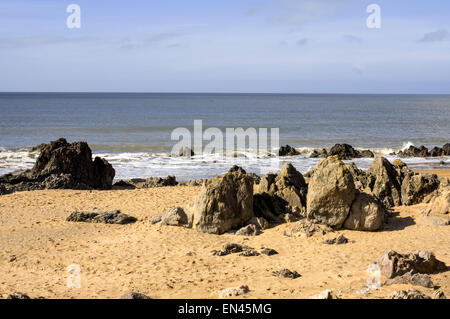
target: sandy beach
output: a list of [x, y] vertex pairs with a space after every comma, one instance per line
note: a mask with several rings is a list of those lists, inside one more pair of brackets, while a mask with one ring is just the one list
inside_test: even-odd
[[[433, 251], [439, 260], [450, 265], [450, 228], [446, 226], [433, 226], [421, 222], [421, 213], [429, 204], [395, 208], [396, 216], [390, 219], [384, 231], [366, 232], [342, 230], [332, 234], [302, 238], [286, 237], [283, 232], [293, 224], [285, 224], [265, 230], [263, 234], [253, 237], [205, 234], [192, 229], [149, 224], [153, 218], [164, 214], [173, 206], [186, 206], [196, 195], [201, 187], [180, 186], [146, 189], [98, 191], [54, 190], [18, 192], [0, 197], [0, 298], [14, 292], [23, 292], [31, 297], [60, 298], [119, 298], [124, 292], [137, 291], [154, 298], [217, 298], [218, 290], [247, 284], [251, 291], [241, 298], [307, 298], [329, 288], [341, 298], [386, 298], [392, 291], [413, 288], [431, 295], [434, 289], [405, 285], [384, 286], [363, 294], [356, 292], [365, 286], [368, 275], [366, 268], [388, 250], [407, 252], [421, 249]], [[113, 225], [65, 222], [66, 217], [73, 211], [106, 211], [116, 209], [138, 218], [138, 223], [127, 225]], [[224, 243], [240, 243], [257, 249], [264, 247], [276, 249], [279, 255], [244, 257], [236, 254], [221, 257], [212, 255], [210, 251], [221, 248]], [[67, 288], [67, 267], [73, 263], [81, 266], [81, 288]], [[431, 275], [433, 283], [448, 296], [450, 292], [450, 272]], [[293, 280], [273, 276], [272, 272], [284, 268], [297, 271], [302, 277]], [[322, 240], [344, 234], [351, 242], [345, 245], [324, 245]], [[436, 170], [438, 176], [450, 176], [450, 170]]]

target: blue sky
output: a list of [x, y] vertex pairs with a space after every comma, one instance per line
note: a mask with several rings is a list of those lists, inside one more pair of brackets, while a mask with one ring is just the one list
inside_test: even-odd
[[[0, 91], [153, 92], [240, 92], [295, 93], [450, 93], [450, 2], [446, 0], [423, 1], [385, 0], [226, 0], [117, 1], [55, 0], [0, 0]], [[366, 7], [373, 2], [381, 7], [382, 29], [368, 29]], [[81, 6], [81, 29], [68, 29], [66, 8], [71, 2]]]

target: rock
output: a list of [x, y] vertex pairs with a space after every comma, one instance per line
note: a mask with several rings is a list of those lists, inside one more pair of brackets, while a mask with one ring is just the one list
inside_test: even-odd
[[180, 149], [179, 154], [180, 157], [190, 157], [195, 156], [195, 154], [193, 150], [191, 148], [187, 147], [182, 147], [184, 148]]
[[243, 168], [236, 165], [235, 165], [227, 172], [232, 173], [234, 173], [247, 174], [245, 170]]
[[14, 292], [14, 293], [8, 295], [6, 299], [26, 300], [31, 299], [29, 296], [23, 293], [18, 292]]
[[151, 220], [150, 224], [153, 225], [161, 222], [162, 220], [162, 216], [159, 216], [155, 217], [155, 218]]
[[408, 290], [396, 291], [389, 295], [388, 298], [391, 299], [431, 299], [430, 297], [419, 291], [414, 289], [412, 289]]
[[279, 156], [291, 156], [300, 155], [300, 153], [294, 148], [288, 145], [280, 147], [279, 152]]
[[245, 226], [240, 229], [237, 231], [236, 231], [235, 235], [244, 236], [256, 236], [260, 234], [261, 233], [260, 231], [255, 225], [251, 224], [246, 226]]
[[249, 225], [253, 225], [257, 227], [256, 228], [260, 230], [264, 230], [268, 228], [269, 228], [269, 224], [267, 220], [265, 218], [261, 217], [252, 217], [248, 223]]
[[295, 224], [292, 228], [285, 231], [284, 235], [290, 237], [310, 237], [316, 234], [322, 235], [326, 235], [328, 233], [333, 232], [333, 229], [327, 226], [318, 224], [306, 219], [303, 219]]
[[447, 299], [445, 295], [442, 291], [438, 290], [434, 292], [433, 291], [432, 298], [433, 299]]
[[216, 256], [225, 256], [233, 253], [237, 253], [241, 252], [246, 248], [242, 245], [233, 243], [226, 243], [228, 244], [224, 244], [222, 250], [219, 251], [215, 250], [212, 251], [212, 254]]
[[381, 274], [388, 278], [392, 278], [403, 275], [411, 271], [427, 274], [436, 273], [436, 272], [446, 270], [447, 268], [445, 264], [437, 259], [432, 252], [421, 250], [411, 253], [401, 254], [394, 251], [389, 251], [383, 254], [378, 261], [378, 265], [380, 268]]
[[401, 150], [398, 154], [399, 157], [429, 157], [430, 155], [429, 151], [428, 150], [425, 146], [421, 146], [420, 148], [418, 148], [412, 145], [407, 149], [402, 151]]
[[248, 286], [246, 285], [241, 285], [241, 286], [230, 288], [225, 289], [218, 292], [219, 299], [229, 298], [231, 297], [235, 297], [246, 294], [250, 291]]
[[351, 207], [350, 213], [343, 226], [343, 228], [352, 230], [367, 231], [374, 231], [383, 229], [385, 220], [385, 216], [386, 212], [382, 204], [370, 195], [363, 193], [358, 193], [356, 198]]
[[119, 298], [122, 299], [151, 299], [150, 297], [145, 295], [141, 293], [135, 292], [128, 292], [124, 294]]
[[273, 223], [283, 223], [283, 216], [285, 212], [287, 204], [284, 200], [276, 196], [272, 196], [266, 192], [261, 194], [255, 194], [253, 200], [253, 205], [254, 215], [267, 220]]
[[0, 195], [4, 195], [9, 193], [5, 186], [1, 184], [0, 185]]
[[337, 144], [332, 147], [327, 155], [328, 157], [332, 156], [336, 156], [340, 160], [350, 160], [354, 158], [358, 158], [362, 155], [350, 145], [346, 144]]
[[362, 150], [361, 152], [360, 150], [360, 154], [362, 157], [369, 158], [374, 158], [375, 156], [373, 152], [369, 150]]
[[168, 212], [168, 213], [161, 218], [161, 223], [162, 225], [173, 226], [184, 226], [189, 224], [189, 222], [188, 217], [183, 208], [179, 207], [172, 207]]
[[344, 244], [348, 243], [348, 239], [343, 235], [341, 235], [337, 237], [332, 239], [331, 239], [326, 240], [322, 243], [330, 245], [336, 244], [341, 245], [339, 244]]
[[315, 169], [315, 171], [309, 182], [307, 197], [307, 218], [316, 220], [320, 223], [339, 229], [343, 224], [350, 212], [351, 205], [355, 198], [355, 187], [352, 175], [344, 163], [340, 161], [337, 157], [329, 157], [320, 162]]
[[444, 151], [443, 149], [438, 147], [434, 147], [430, 152], [430, 156], [433, 157], [439, 157], [444, 156]]
[[272, 272], [272, 275], [278, 277], [282, 277], [286, 278], [295, 279], [301, 277], [301, 276], [298, 272], [289, 270], [290, 269], [280, 269], [282, 270]]
[[367, 186], [367, 176], [366, 172], [358, 168], [354, 162], [352, 162], [346, 166], [348, 167], [348, 168], [353, 177], [354, 182], [355, 184], [355, 188], [361, 191], [363, 191]]
[[260, 252], [260, 253], [265, 255], [270, 256], [278, 254], [279, 253], [275, 250], [270, 248], [262, 248]]
[[368, 182], [367, 182], [370, 193], [380, 200], [386, 208], [390, 208], [401, 205], [401, 181], [395, 168], [385, 157], [377, 157], [373, 162], [367, 172]]
[[66, 221], [73, 222], [101, 223], [110, 224], [121, 224], [121, 225], [133, 223], [137, 221], [136, 217], [129, 216], [120, 212], [119, 210], [108, 212], [72, 212], [69, 217], [67, 217]]
[[320, 293], [309, 298], [312, 299], [340, 299], [334, 295], [333, 291], [329, 290], [325, 290]]
[[421, 274], [415, 273], [412, 271], [400, 276], [399, 276], [389, 279], [385, 281], [384, 285], [392, 285], [403, 284], [407, 285], [409, 284], [417, 286], [422, 286], [428, 288], [433, 288], [434, 286], [430, 277], [428, 274]]
[[247, 175], [236, 172], [228, 173], [223, 176], [215, 179], [201, 187], [200, 192], [192, 204], [188, 205], [188, 214], [192, 214], [193, 218], [193, 227], [199, 231], [214, 234], [222, 234], [233, 229], [237, 229], [245, 225], [254, 216], [253, 211], [253, 179]]
[[417, 174], [413, 175], [409, 174], [403, 179], [401, 187], [401, 199], [403, 205], [412, 205], [421, 203], [425, 197], [433, 192], [438, 189], [439, 185], [439, 180], [437, 175], [425, 174]]
[[448, 143], [444, 145], [442, 149], [443, 149], [443, 152], [445, 156], [450, 156], [450, 143]]
[[179, 184], [178, 183], [175, 176], [168, 176], [164, 178], [156, 177], [151, 177], [147, 179], [142, 187], [143, 188], [154, 188], [159, 187], [176, 186]]
[[113, 184], [113, 187], [115, 187], [123, 189], [136, 189], [136, 186], [130, 183], [123, 180], [120, 180], [120, 181]]
[[47, 189], [110, 189], [115, 175], [115, 171], [107, 161], [98, 157], [92, 160], [92, 153], [87, 143], [83, 142], [68, 143], [65, 139], [61, 138], [46, 145], [41, 147], [41, 152], [35, 164], [31, 170], [19, 171], [1, 176], [0, 181], [10, 192], [15, 191]]
[[248, 257], [259, 256], [260, 254], [260, 253], [256, 251], [256, 250], [252, 248], [247, 248], [249, 249], [244, 249], [243, 252], [240, 253], [239, 256]]
[[310, 158], [323, 158], [327, 157], [328, 153], [326, 149], [320, 149], [322, 150], [316, 149], [310, 154]]

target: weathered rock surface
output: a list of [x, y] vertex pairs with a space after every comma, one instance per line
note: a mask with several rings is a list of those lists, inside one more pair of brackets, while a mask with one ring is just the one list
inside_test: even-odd
[[66, 221], [73, 222], [101, 223], [110, 224], [121, 224], [121, 225], [133, 223], [137, 221], [137, 218], [122, 213], [118, 210], [108, 212], [73, 212], [67, 217]]
[[419, 291], [415, 289], [408, 289], [410, 290], [406, 290], [398, 291], [394, 292], [387, 297], [390, 299], [431, 299], [430, 297]]
[[251, 224], [246, 226], [245, 226], [240, 229], [237, 231], [236, 231], [235, 235], [244, 236], [256, 236], [260, 234], [261, 232], [255, 225]]
[[425, 197], [433, 192], [438, 189], [440, 183], [437, 175], [425, 174], [409, 174], [405, 176], [402, 182], [401, 189], [401, 197], [403, 205], [412, 205], [421, 203]]
[[337, 237], [332, 239], [328, 239], [323, 242], [325, 244], [332, 245], [336, 244], [339, 245], [348, 243], [348, 239], [343, 235], [341, 235]]
[[423, 274], [415, 273], [412, 271], [400, 276], [399, 276], [389, 279], [385, 281], [384, 285], [408, 284], [409, 284], [417, 286], [422, 286], [428, 288], [433, 288], [434, 286], [433, 282], [428, 274]]
[[260, 181], [257, 194], [254, 197], [254, 208], [255, 216], [264, 218], [271, 222], [279, 223], [284, 221], [284, 214], [291, 214], [300, 217], [300, 212], [305, 210], [306, 203], [307, 185], [301, 173], [299, 173], [291, 163], [286, 163], [282, 168], [278, 174], [266, 174]]
[[435, 255], [431, 252], [422, 250], [411, 253], [401, 254], [394, 251], [388, 251], [381, 256], [377, 263], [381, 270], [381, 274], [388, 278], [392, 278], [403, 275], [411, 271], [424, 274], [430, 274], [445, 270], [447, 269], [447, 266], [442, 262], [436, 259]]
[[310, 237], [316, 234], [321, 235], [325, 235], [328, 233], [334, 232], [334, 230], [328, 226], [315, 223], [310, 220], [304, 219], [299, 221], [291, 228], [285, 231], [284, 235], [290, 237]]
[[124, 294], [119, 298], [122, 299], [151, 299], [150, 297], [141, 293], [135, 292], [128, 292]]
[[264, 230], [268, 228], [269, 228], [269, 224], [267, 220], [265, 218], [261, 217], [253, 217], [248, 223], [249, 225], [253, 225], [259, 230]]
[[46, 189], [110, 189], [115, 175], [113, 167], [105, 160], [97, 157], [92, 161], [92, 153], [87, 143], [83, 142], [68, 143], [65, 139], [61, 138], [46, 145], [41, 147], [41, 152], [32, 169], [24, 171], [19, 171], [4, 175], [0, 177], [0, 183], [7, 192]]
[[5, 298], [8, 299], [23, 300], [27, 300], [32, 299], [29, 296], [23, 293], [17, 292], [15, 292], [10, 294]]
[[316, 149], [311, 153], [310, 158], [323, 158], [327, 157], [328, 152], [327, 151], [324, 147], [323, 149]]
[[190, 223], [188, 217], [183, 208], [179, 207], [172, 207], [168, 212], [166, 215], [162, 216], [161, 220], [161, 224], [163, 225], [170, 226], [186, 226]]
[[358, 158], [362, 155], [350, 145], [346, 144], [335, 144], [330, 150], [327, 155], [328, 157], [333, 156], [337, 156], [338, 159], [343, 160], [350, 160], [354, 158]]
[[350, 213], [345, 222], [343, 228], [352, 230], [367, 231], [375, 231], [383, 229], [385, 221], [385, 216], [386, 212], [382, 204], [370, 195], [363, 193], [356, 194], [356, 198], [351, 207]]
[[136, 186], [133, 184], [123, 180], [121, 180], [113, 184], [113, 188], [114, 187], [122, 189], [136, 189]]
[[219, 299], [229, 298], [231, 297], [235, 297], [246, 294], [250, 291], [248, 286], [246, 285], [241, 285], [241, 286], [230, 288], [225, 289], [218, 292]]
[[294, 279], [301, 277], [301, 275], [296, 271], [292, 271], [288, 269], [280, 269], [282, 270], [272, 272], [272, 275], [276, 277], [281, 277], [285, 278]]
[[261, 254], [265, 255], [270, 256], [278, 254], [278, 253], [275, 249], [267, 248], [262, 248], [260, 252]]
[[253, 211], [253, 179], [246, 174], [237, 172], [227, 173], [221, 177], [213, 179], [210, 183], [203, 185], [195, 200], [187, 208], [187, 215], [192, 214], [193, 218], [193, 228], [205, 233], [220, 234], [242, 227], [254, 216]]
[[152, 177], [148, 178], [142, 186], [142, 188], [154, 188], [159, 187], [176, 186], [179, 184], [178, 183], [175, 176], [168, 176], [164, 178], [156, 177]]
[[368, 179], [367, 183], [370, 193], [380, 200], [386, 208], [389, 208], [401, 205], [401, 181], [395, 168], [385, 157], [377, 157], [373, 162], [367, 172]]
[[301, 154], [294, 148], [288, 145], [280, 147], [279, 152], [279, 156], [293, 156]]
[[355, 198], [355, 187], [352, 175], [344, 163], [340, 161], [337, 157], [329, 157], [320, 162], [315, 169], [309, 183], [307, 198], [307, 218], [314, 219], [323, 224], [336, 228], [341, 228], [349, 214], [351, 206]]

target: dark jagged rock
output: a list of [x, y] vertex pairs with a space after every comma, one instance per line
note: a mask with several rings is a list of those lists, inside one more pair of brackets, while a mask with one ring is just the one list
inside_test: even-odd
[[401, 180], [394, 166], [384, 157], [377, 157], [373, 162], [367, 172], [368, 179], [367, 183], [370, 193], [380, 200], [384, 205], [385, 207], [390, 208], [401, 205]]
[[168, 176], [164, 178], [156, 177], [152, 177], [148, 178], [142, 186], [142, 188], [154, 188], [159, 187], [176, 186], [179, 184], [178, 183], [175, 176]]
[[323, 158], [327, 157], [328, 153], [326, 149], [324, 148], [322, 149], [316, 149], [311, 153], [310, 158]]
[[442, 262], [436, 259], [435, 255], [431, 252], [422, 250], [411, 253], [401, 254], [394, 251], [388, 251], [381, 256], [377, 263], [381, 270], [381, 274], [388, 278], [392, 278], [403, 275], [411, 271], [424, 274], [430, 274], [445, 270], [447, 269], [447, 266]]
[[113, 183], [113, 187], [116, 187], [124, 189], [136, 189], [136, 187], [135, 185], [125, 181], [121, 180], [120, 181], [115, 183], [114, 185]]
[[65, 139], [62, 138], [40, 147], [41, 152], [32, 169], [24, 171], [19, 171], [5, 175], [0, 177], [0, 182], [9, 192], [16, 191], [34, 190], [43, 189], [110, 189], [115, 175], [113, 167], [105, 160], [97, 157], [92, 162], [92, 153], [87, 143], [83, 142], [68, 143]]
[[242, 167], [235, 165], [234, 166], [230, 168], [228, 172], [231, 173], [235, 173], [246, 174], [246, 172]]
[[280, 147], [279, 152], [279, 156], [293, 156], [300, 155], [300, 153], [294, 148], [288, 145]]
[[328, 157], [332, 156], [336, 156], [341, 160], [350, 160], [354, 158], [358, 158], [362, 155], [350, 145], [348, 144], [337, 144], [332, 147], [327, 155]]
[[151, 299], [150, 297], [141, 293], [135, 292], [128, 292], [124, 294], [119, 298], [122, 299]]
[[364, 171], [358, 168], [354, 162], [351, 163], [347, 165], [347, 166], [353, 178], [355, 184], [355, 188], [361, 191], [363, 191], [367, 186], [367, 173]]
[[434, 147], [430, 152], [430, 157], [440, 157], [444, 155], [444, 151], [443, 149], [438, 147]]
[[409, 148], [403, 151], [400, 151], [398, 154], [399, 157], [429, 157], [430, 155], [429, 151], [428, 150], [425, 146], [422, 146], [419, 148], [416, 147], [411, 145]]
[[66, 221], [73, 222], [101, 223], [110, 224], [121, 224], [121, 225], [133, 223], [137, 221], [137, 218], [122, 213], [118, 210], [108, 212], [73, 212], [67, 217]]
[[337, 237], [332, 239], [325, 240], [323, 243], [325, 244], [332, 245], [336, 244], [339, 245], [348, 243], [348, 239], [343, 235], [341, 235]]
[[270, 248], [262, 248], [260, 252], [260, 253], [265, 255], [270, 256], [278, 254], [279, 253], [275, 250]]
[[360, 150], [360, 155], [363, 157], [370, 158], [374, 158], [375, 156], [375, 155], [372, 151], [368, 150], [362, 150], [361, 152]]
[[301, 275], [296, 271], [292, 271], [288, 269], [280, 269], [282, 270], [272, 272], [272, 275], [277, 277], [281, 277], [285, 278], [294, 279], [301, 277]]
[[271, 222], [282, 222], [285, 214], [292, 214], [296, 215], [305, 209], [306, 203], [307, 185], [301, 173], [299, 173], [291, 163], [286, 163], [283, 167], [278, 175], [274, 174], [267, 174], [261, 179], [258, 192], [254, 197], [254, 208], [255, 216], [264, 218]]
[[29, 296], [23, 293], [18, 292], [14, 292], [14, 293], [8, 295], [6, 299], [24, 300], [27, 300], [32, 299]]
[[443, 149], [443, 151], [444, 155], [449, 156], [450, 156], [450, 143], [448, 143], [444, 145], [442, 149]]

